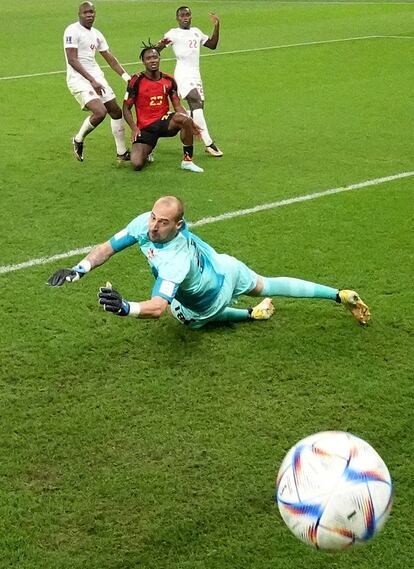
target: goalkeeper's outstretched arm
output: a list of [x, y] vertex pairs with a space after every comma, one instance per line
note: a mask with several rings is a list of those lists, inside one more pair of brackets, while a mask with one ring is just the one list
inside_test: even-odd
[[98, 301], [105, 311], [110, 312], [119, 316], [130, 316], [142, 319], [158, 319], [164, 313], [167, 308], [169, 303], [166, 299], [156, 295], [148, 300], [137, 302], [128, 301], [122, 297], [121, 293], [114, 289], [109, 281], [105, 286], [100, 288], [98, 294]]
[[61, 286], [68, 282], [76, 282], [91, 270], [105, 263], [116, 251], [112, 248], [111, 243], [107, 241], [93, 248], [88, 255], [72, 268], [59, 269], [48, 279], [47, 284], [54, 287]]

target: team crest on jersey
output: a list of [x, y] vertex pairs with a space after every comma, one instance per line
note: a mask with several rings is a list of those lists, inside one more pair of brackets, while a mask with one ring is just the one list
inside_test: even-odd
[[147, 256], [148, 260], [152, 260], [154, 257], [155, 253], [153, 248], [149, 248], [147, 252]]

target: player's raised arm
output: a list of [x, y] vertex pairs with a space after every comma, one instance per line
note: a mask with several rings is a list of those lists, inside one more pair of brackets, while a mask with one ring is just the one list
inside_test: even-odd
[[219, 18], [216, 14], [212, 13], [209, 13], [209, 15], [214, 27], [211, 35], [208, 40], [204, 43], [204, 46], [210, 49], [215, 50], [217, 46], [219, 40], [220, 26], [220, 22]]
[[154, 47], [156, 48], [159, 53], [166, 47], [170, 44], [172, 40], [168, 39], [169, 38], [164, 37], [157, 42]]

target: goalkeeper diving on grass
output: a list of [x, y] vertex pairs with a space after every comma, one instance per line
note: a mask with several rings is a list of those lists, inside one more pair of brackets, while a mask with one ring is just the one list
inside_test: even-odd
[[[96, 246], [73, 268], [60, 269], [49, 278], [48, 283], [52, 288], [75, 282], [110, 259], [113, 255], [136, 244], [148, 261], [155, 280], [150, 299], [137, 302], [125, 299], [109, 282], [98, 290], [98, 301], [104, 310], [119, 316], [145, 319], [158, 318], [168, 309], [173, 317], [190, 328], [197, 329], [210, 322], [238, 322], [269, 319], [274, 313], [272, 297], [318, 298], [331, 300], [346, 307], [360, 324], [365, 325], [370, 318], [370, 310], [355, 291], [335, 288], [290, 277], [265, 277], [257, 274], [241, 261], [226, 254], [219, 254], [209, 245], [189, 230], [184, 218], [184, 207], [182, 201], [174, 196], [163, 196], [155, 202], [151, 211], [141, 214], [107, 241]], [[230, 305], [242, 295], [265, 298], [253, 308], [236, 308]]]

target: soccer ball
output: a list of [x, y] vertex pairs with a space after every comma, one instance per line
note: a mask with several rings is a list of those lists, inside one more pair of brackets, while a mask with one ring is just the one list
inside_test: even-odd
[[302, 541], [319, 549], [337, 550], [368, 541], [383, 527], [391, 509], [392, 501], [392, 482], [387, 466], [375, 450], [365, 441], [347, 432], [327, 431], [312, 435], [300, 441], [290, 449], [282, 463], [277, 477], [276, 490], [276, 499], [281, 516], [294, 535]]

